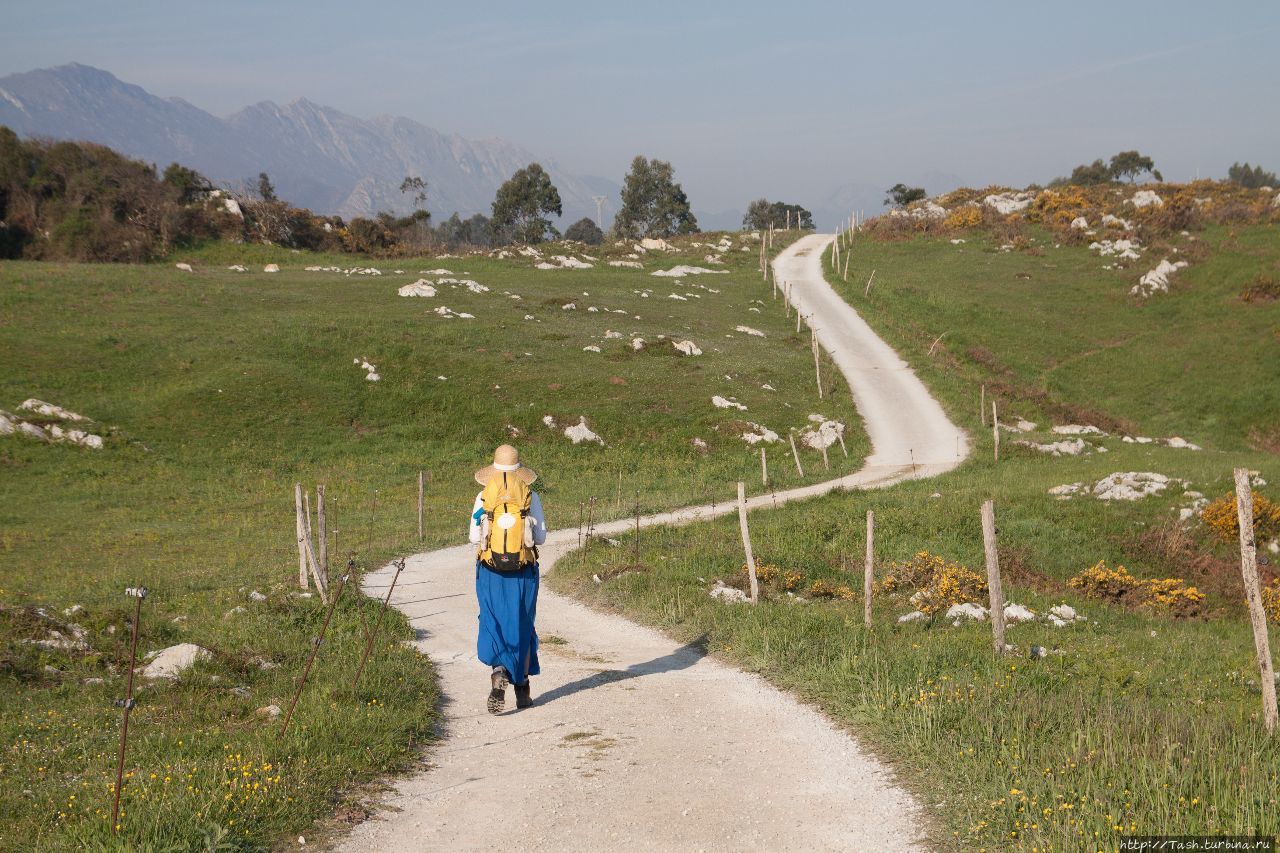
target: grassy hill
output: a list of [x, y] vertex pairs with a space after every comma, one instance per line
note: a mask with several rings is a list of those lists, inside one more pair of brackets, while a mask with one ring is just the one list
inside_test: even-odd
[[[1262, 734], [1257, 670], [1233, 540], [1220, 538], [1194, 514], [1183, 524], [1179, 512], [1230, 492], [1233, 466], [1259, 471], [1257, 493], [1280, 500], [1275, 424], [1280, 423], [1280, 302], [1241, 295], [1280, 272], [1280, 235], [1275, 224], [1214, 225], [1164, 236], [1124, 266], [1044, 226], [1026, 225], [1012, 241], [1002, 222], [915, 233], [868, 228], [849, 249], [848, 281], [826, 269], [851, 304], [914, 366], [954, 419], [977, 439], [973, 458], [939, 479], [791, 505], [751, 519], [756, 556], [779, 570], [761, 607], [727, 606], [706, 595], [710, 581], [744, 582], [733, 519], [650, 534], [641, 543], [642, 572], [590, 584], [591, 573], [606, 577], [613, 555], [604, 549], [553, 574], [553, 584], [600, 605], [615, 607], [681, 637], [709, 635], [714, 652], [800, 694], [852, 728], [892, 763], [935, 818], [930, 835], [937, 847], [960, 849], [1114, 849], [1119, 834], [1280, 833], [1280, 742]], [[902, 623], [912, 586], [878, 592], [872, 629], [861, 627], [863, 517], [874, 508], [880, 582], [904, 578], [921, 551], [984, 573], [979, 504], [996, 500], [1006, 599], [1035, 610], [1038, 619], [1008, 629], [1017, 652], [995, 658], [987, 622], [953, 624], [939, 613], [921, 623]], [[1182, 578], [1182, 590], [1163, 604], [1088, 597], [1068, 582], [1102, 560], [1141, 579]], [[1114, 472], [1154, 472], [1171, 478], [1161, 492], [1132, 502], [1049, 494], [1053, 487], [1081, 482], [1087, 490]], [[1054, 456], [1016, 443], [1074, 440], [1049, 428], [1069, 424], [1100, 426], [1079, 456]], [[1140, 300], [1128, 291], [1164, 256], [1191, 261], [1172, 277], [1169, 292]], [[1033, 431], [1003, 433], [1000, 463], [992, 462], [992, 429], [979, 418], [982, 385], [1006, 422], [1034, 421]], [[1086, 618], [1057, 628], [1044, 617], [1065, 602]], [[1276, 555], [1263, 550], [1264, 576], [1274, 579]], [[1206, 449], [1197, 451], [1164, 443], [1175, 435]]]
[[[0, 672], [6, 689], [0, 703], [1, 762], [0, 846], [54, 849], [104, 843], [108, 838], [114, 765], [132, 601], [122, 595], [125, 586], [147, 585], [139, 654], [188, 641], [214, 653], [180, 680], [142, 685], [133, 719], [121, 835], [131, 846], [188, 844], [203, 837], [260, 846], [325, 816], [357, 785], [409, 762], [432, 731], [435, 688], [429, 663], [400, 644], [414, 629], [394, 612], [358, 690], [349, 685], [376, 605], [351, 593], [343, 598], [287, 738], [258, 708], [287, 705], [324, 613], [319, 600], [296, 597], [293, 483], [327, 484], [335, 565], [353, 553], [359, 571], [411, 550], [459, 542], [476, 487], [470, 477], [500, 442], [513, 441], [537, 471], [551, 526], [577, 525], [587, 500], [596, 520], [732, 494], [735, 480], [759, 477], [759, 450], [741, 439], [749, 421], [785, 434], [816, 412], [848, 423], [849, 458], [833, 457], [833, 469], [853, 470], [867, 450], [846, 392], [817, 400], [809, 343], [774, 304], [755, 267], [759, 243], [735, 234], [727, 247], [716, 238], [692, 238], [671, 252], [607, 247], [608, 259], [636, 254], [642, 269], [609, 266], [601, 254], [590, 269], [536, 269], [574, 246], [544, 249], [544, 257], [466, 257], [378, 262], [292, 253], [268, 247], [217, 245], [150, 266], [5, 263], [0, 276], [0, 409], [41, 421], [16, 407], [31, 396], [89, 416], [106, 443], [102, 450], [0, 436]], [[85, 629], [85, 649], [46, 648], [33, 644], [66, 623]], [[791, 484], [786, 440], [767, 446], [775, 483]], [[416, 477], [429, 470], [424, 541], [416, 537]], [[681, 278], [649, 275], [682, 263], [728, 271]], [[423, 277], [435, 282], [436, 297], [404, 298], [396, 290]], [[573, 444], [563, 431], [581, 420], [605, 442]], [[380, 267], [382, 276], [305, 269], [351, 266]], [[702, 355], [681, 356], [671, 341], [693, 340]], [[747, 410], [713, 406], [713, 396], [732, 398]], [[373, 383], [358, 362], [367, 358], [381, 378]], [[441, 306], [474, 319], [440, 316]]]

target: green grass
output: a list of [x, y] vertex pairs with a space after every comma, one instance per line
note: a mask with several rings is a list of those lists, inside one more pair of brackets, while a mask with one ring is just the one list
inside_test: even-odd
[[[1130, 273], [1109, 275], [1084, 248], [1045, 249], [1044, 256], [998, 252], [975, 232], [960, 246], [934, 239], [855, 245], [846, 296], [917, 369], [955, 419], [975, 434], [975, 457], [944, 477], [878, 491], [833, 496], [751, 516], [757, 558], [804, 575], [799, 595], [819, 579], [861, 590], [864, 516], [874, 508], [880, 574], [923, 549], [983, 571], [980, 503], [996, 500], [1006, 598], [1041, 612], [1064, 601], [1089, 619], [1064, 629], [1037, 621], [1008, 629], [1017, 653], [999, 660], [991, 653], [989, 624], [897, 624], [896, 617], [912, 609], [904, 598], [878, 597], [871, 630], [862, 626], [861, 597], [855, 602], [799, 601], [773, 586], [760, 607], [726, 606], [706, 595], [714, 579], [740, 583], [742, 559], [733, 519], [645, 533], [637, 573], [608, 572], [631, 548], [593, 547], [584, 559], [568, 559], [552, 576], [553, 586], [656, 625], [682, 639], [706, 634], [714, 653], [794, 691], [850, 727], [889, 761], [926, 806], [934, 845], [954, 849], [1114, 850], [1119, 834], [1279, 833], [1280, 741], [1261, 732], [1258, 674], [1234, 548], [1193, 524], [1183, 551], [1159, 544], [1190, 499], [1179, 484], [1136, 503], [1055, 499], [1046, 492], [1055, 484], [1096, 481], [1114, 471], [1154, 471], [1182, 479], [1210, 498], [1230, 492], [1232, 467], [1244, 465], [1280, 482], [1278, 457], [1253, 448], [1276, 421], [1277, 307], [1232, 301], [1242, 284], [1280, 259], [1280, 245], [1272, 228], [1249, 228], [1233, 238], [1211, 231], [1212, 252], [1183, 273], [1172, 293], [1140, 306], [1127, 297]], [[1108, 450], [1073, 459], [1047, 457], [1004, 440], [1000, 465], [991, 462], [991, 433], [978, 422], [978, 388], [985, 381], [1004, 411], [1040, 422], [1034, 440], [1048, 441], [1048, 425], [1079, 417], [1161, 438], [1176, 434], [1206, 446], [1205, 452], [1124, 443], [1118, 434], [1092, 441]], [[1066, 581], [1103, 558], [1143, 577], [1182, 577], [1206, 591], [1207, 615], [1187, 620], [1121, 609], [1079, 596]], [[870, 301], [861, 294], [872, 268], [878, 272]], [[1053, 650], [1041, 661], [1027, 657], [1032, 644]], [[1102, 345], [1123, 335], [1128, 339], [1113, 352]], [[948, 333], [931, 358], [927, 350], [942, 332]], [[1259, 490], [1276, 499], [1274, 484]]]
[[[111, 430], [102, 452], [0, 437], [0, 675], [6, 688], [0, 702], [0, 849], [110, 845], [110, 796], [131, 606], [123, 587], [146, 584], [140, 652], [193, 641], [215, 653], [179, 682], [143, 686], [133, 718], [121, 839], [130, 848], [190, 846], [206, 837], [256, 848], [307, 828], [376, 775], [406, 767], [432, 733], [437, 693], [429, 662], [404, 645], [414, 628], [393, 611], [358, 690], [348, 684], [362, 649], [361, 611], [372, 619], [376, 604], [349, 593], [339, 608], [287, 738], [254, 711], [271, 703], [286, 707], [323, 612], [318, 599], [297, 599], [292, 484], [326, 483], [337, 564], [354, 550], [360, 569], [408, 552], [459, 541], [476, 487], [470, 476], [515, 429], [523, 456], [538, 472], [551, 526], [576, 525], [582, 504], [594, 496], [596, 519], [646, 511], [732, 494], [735, 480], [759, 477], [759, 453], [737, 437], [732, 421], [756, 421], [784, 433], [816, 411], [848, 422], [850, 458], [832, 458], [835, 471], [853, 470], [867, 450], [846, 392], [818, 401], [808, 342], [774, 303], [750, 313], [751, 300], [770, 300], [754, 269], [755, 249], [725, 255], [730, 274], [673, 280], [647, 274], [678, 263], [704, 264], [705, 246], [645, 258], [645, 269], [535, 270], [530, 261], [484, 258], [379, 261], [300, 255], [268, 247], [218, 245], [170, 259], [194, 263], [194, 275], [165, 264], [126, 266], [5, 263], [0, 275], [0, 409], [37, 397], [88, 415]], [[54, 615], [76, 603], [92, 651], [72, 654], [23, 643], [48, 634], [33, 607]], [[445, 286], [433, 299], [398, 298], [395, 288], [441, 266], [492, 289], [479, 295]], [[607, 445], [573, 445], [559, 431], [582, 415]], [[429, 470], [425, 542], [416, 540], [416, 476]], [[795, 483], [785, 443], [768, 448], [777, 486]], [[381, 278], [302, 271], [304, 265], [377, 265]], [[693, 339], [705, 355], [680, 358], [658, 335]], [[716, 395], [737, 396], [748, 412], [713, 408]], [[477, 320], [444, 319], [430, 312], [442, 303]], [[353, 358], [375, 362], [383, 380], [372, 384]], [[628, 345], [633, 332], [651, 342], [641, 353]], [[739, 323], [765, 331], [764, 339], [734, 331]], [[266, 261], [283, 265], [278, 275], [259, 271]], [[251, 273], [225, 270], [242, 260]]]

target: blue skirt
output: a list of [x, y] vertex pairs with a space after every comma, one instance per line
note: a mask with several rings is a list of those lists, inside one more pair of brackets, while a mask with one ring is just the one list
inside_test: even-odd
[[526, 684], [529, 676], [541, 673], [537, 653], [538, 642], [535, 629], [536, 607], [540, 577], [537, 563], [514, 572], [499, 572], [489, 568], [477, 559], [476, 568], [476, 593], [479, 606], [479, 622], [477, 653], [480, 660], [491, 667], [503, 666], [513, 684]]

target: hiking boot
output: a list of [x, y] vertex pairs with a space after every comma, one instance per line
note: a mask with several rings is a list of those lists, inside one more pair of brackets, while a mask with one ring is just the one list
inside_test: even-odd
[[487, 701], [487, 711], [492, 714], [498, 714], [503, 711], [505, 704], [505, 691], [508, 681], [505, 670], [500, 667], [495, 667], [491, 674], [491, 689]]
[[531, 687], [529, 681], [522, 685], [515, 685], [516, 706], [518, 710], [531, 707], [534, 703], [531, 697], [530, 689]]

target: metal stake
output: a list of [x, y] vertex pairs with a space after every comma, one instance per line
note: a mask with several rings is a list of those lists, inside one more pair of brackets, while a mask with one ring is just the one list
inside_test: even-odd
[[125, 589], [125, 595], [136, 599], [135, 616], [132, 627], [131, 654], [125, 699], [116, 701], [117, 706], [123, 707], [123, 717], [117, 767], [117, 775], [114, 793], [112, 828], [113, 835], [118, 834], [120, 805], [127, 740], [128, 727], [131, 711], [134, 706], [133, 691], [134, 671], [136, 664], [136, 656], [142, 600], [147, 596], [148, 591], [145, 586]]
[[372, 631], [369, 635], [365, 650], [352, 682], [353, 691], [360, 680], [362, 672], [371, 653], [391, 597], [399, 577], [405, 566], [406, 560], [402, 558], [393, 563], [396, 567], [396, 571], [380, 610], [379, 614]]
[[337, 591], [330, 602], [322, 628], [319, 636], [315, 638], [300, 682], [294, 696], [278, 737], [279, 740], [284, 736], [310, 672], [338, 601], [342, 595], [350, 575], [345, 573], [340, 579], [340, 583]]

